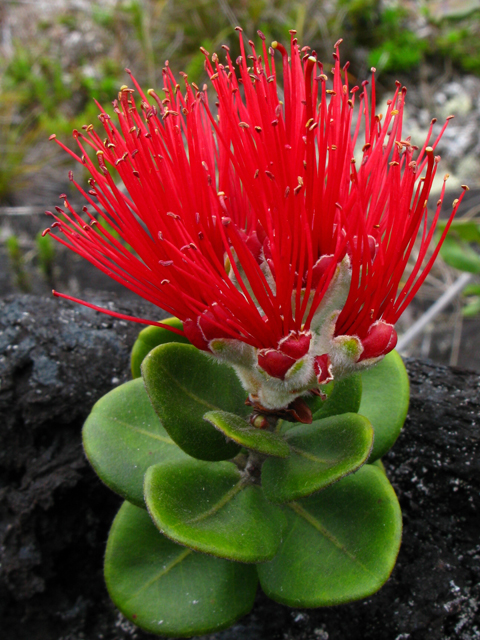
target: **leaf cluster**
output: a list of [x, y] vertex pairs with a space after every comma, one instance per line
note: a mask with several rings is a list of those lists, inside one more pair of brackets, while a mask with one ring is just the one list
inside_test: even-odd
[[[252, 607], [258, 582], [270, 597], [289, 606], [316, 607], [342, 603], [371, 595], [388, 579], [398, 552], [401, 535], [401, 512], [380, 460], [399, 435], [408, 407], [408, 381], [401, 359], [394, 352], [375, 368], [329, 386], [324, 397], [310, 400], [314, 418], [311, 426], [281, 421], [269, 429], [259, 429], [249, 424], [245, 393], [232, 369], [209, 358], [182, 338], [162, 328], [149, 327], [141, 332], [132, 352], [133, 380], [112, 391], [96, 403], [83, 429], [84, 450], [96, 472], [108, 486], [126, 499], [110, 531], [105, 560], [105, 577], [112, 600], [128, 618], [146, 630], [168, 636], [189, 636], [215, 631], [229, 626]], [[182, 323], [173, 318], [166, 321], [177, 329]]]

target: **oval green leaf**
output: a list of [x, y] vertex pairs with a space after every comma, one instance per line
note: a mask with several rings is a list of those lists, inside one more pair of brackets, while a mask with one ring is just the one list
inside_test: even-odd
[[357, 413], [360, 405], [362, 394], [362, 380], [360, 374], [354, 374], [333, 384], [333, 389], [322, 406], [313, 416], [314, 421], [336, 415], [340, 415], [346, 413]]
[[229, 559], [247, 563], [262, 562], [273, 558], [279, 547], [286, 522], [282, 510], [266, 501], [260, 486], [256, 485], [231, 462], [208, 463], [190, 459], [179, 463], [157, 465], [150, 468], [145, 477], [145, 500], [151, 516], [160, 531], [173, 540], [196, 550]]
[[[133, 379], [141, 377], [141, 364], [150, 351], [159, 345], [171, 342], [190, 344], [187, 338], [161, 327], [153, 326], [148, 326], [141, 331], [133, 346], [131, 354], [131, 369]], [[162, 323], [178, 329], [183, 330], [183, 324], [177, 317], [171, 317], [161, 321]]]
[[380, 458], [371, 463], [371, 464], [379, 469], [387, 476], [385, 467], [381, 459]]
[[459, 270], [474, 273], [480, 273], [480, 257], [476, 251], [466, 243], [455, 239], [450, 233], [445, 239], [440, 250], [440, 254], [447, 264]]
[[285, 459], [268, 458], [263, 464], [261, 474], [262, 486], [267, 499], [275, 503], [285, 503], [310, 495], [328, 486], [356, 470], [365, 463], [371, 451], [373, 442], [373, 429], [367, 419], [353, 412], [335, 416], [307, 425], [297, 426], [286, 433], [285, 438], [291, 450], [290, 456]]
[[249, 411], [245, 404], [246, 395], [233, 369], [226, 365], [216, 363], [193, 346], [174, 343], [167, 343], [156, 348], [143, 360], [142, 373], [147, 391], [154, 408], [172, 439], [189, 455], [202, 460], [214, 461], [232, 458], [239, 452], [240, 447], [231, 441], [226, 441], [225, 436], [203, 418], [206, 412], [212, 410], [223, 410], [243, 416], [247, 415]]
[[254, 601], [257, 585], [255, 567], [196, 553], [169, 540], [160, 534], [145, 511], [125, 502], [114, 520], [109, 536], [106, 550], [104, 570], [107, 588], [114, 603], [129, 620], [148, 632], [175, 637], [188, 637], [214, 632], [228, 627], [250, 610]]
[[242, 418], [234, 414], [221, 411], [211, 411], [204, 414], [204, 419], [209, 422], [226, 436], [238, 444], [248, 449], [256, 451], [265, 455], [283, 458], [287, 457], [290, 453], [290, 449], [284, 438], [271, 432], [256, 428], [252, 426]]
[[386, 582], [395, 564], [400, 545], [402, 525], [400, 508], [394, 491], [383, 472], [371, 465], [364, 465], [360, 470], [318, 494], [293, 503], [286, 509], [289, 526], [278, 555], [271, 561], [257, 566], [261, 587], [270, 598], [292, 607], [316, 607], [338, 605], [366, 597], [374, 593]]
[[372, 462], [386, 454], [393, 445], [398, 437], [405, 421], [407, 415], [409, 403], [409, 384], [408, 375], [402, 360], [397, 351], [391, 351], [379, 364], [361, 373], [363, 388], [362, 397], [358, 413], [366, 417], [372, 424], [374, 431], [374, 445], [368, 462]]
[[161, 461], [180, 460], [188, 457], [173, 441], [163, 427], [149, 400], [142, 379], [138, 379], [126, 383], [114, 389], [99, 400], [94, 406], [84, 425], [82, 435], [86, 455], [97, 474], [106, 485], [124, 498], [136, 505], [145, 507], [143, 495], [144, 476], [148, 467]]

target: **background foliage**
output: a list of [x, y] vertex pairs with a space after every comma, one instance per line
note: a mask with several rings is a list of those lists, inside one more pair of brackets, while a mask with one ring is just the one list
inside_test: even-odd
[[362, 78], [373, 64], [381, 74], [418, 74], [421, 63], [432, 66], [432, 74], [450, 61], [462, 70], [480, 74], [480, 11], [474, 2], [456, 1], [454, 14], [445, 14], [437, 2], [361, 0], [101, 0], [74, 3], [66, 0], [54, 3], [10, 1], [4, 5], [0, 18], [8, 28], [11, 13], [32, 12], [32, 31], [23, 32], [15, 22], [11, 27], [9, 42], [4, 41], [0, 58], [0, 204], [8, 203], [13, 190], [21, 188], [25, 175], [37, 170], [42, 158], [26, 163], [29, 149], [52, 132], [66, 136], [74, 128], [95, 120], [97, 113], [92, 97], [107, 105], [125, 79], [124, 67], [131, 66], [141, 83], [157, 87], [161, 84], [161, 68], [165, 59], [173, 58], [175, 71], [185, 70], [196, 83], [204, 81], [202, 46], [212, 52], [225, 42], [237, 54], [238, 44], [234, 26], [241, 25], [249, 38], [260, 28], [269, 40], [289, 40], [288, 30], [294, 28], [300, 41], [311, 44], [322, 59], [329, 61], [334, 43], [340, 36], [344, 38], [343, 56], [352, 60], [351, 74]]

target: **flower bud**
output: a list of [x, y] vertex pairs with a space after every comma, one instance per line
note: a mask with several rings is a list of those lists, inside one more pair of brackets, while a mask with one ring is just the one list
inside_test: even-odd
[[317, 378], [318, 384], [325, 384], [333, 380], [334, 378], [332, 370], [332, 366], [330, 358], [328, 354], [324, 354], [315, 357], [314, 362], [314, 371]]
[[188, 319], [183, 322], [183, 328], [185, 336], [195, 347], [201, 350], [206, 351], [210, 351], [208, 345], [208, 341], [206, 341], [203, 334], [198, 325], [198, 318], [194, 320]]
[[283, 380], [287, 372], [295, 363], [295, 359], [275, 349], [263, 349], [258, 352], [258, 364], [269, 376]]
[[[322, 255], [315, 264], [312, 269], [312, 289], [316, 289], [319, 284], [322, 277], [327, 271], [335, 259], [333, 255]], [[306, 283], [306, 275], [304, 279]]]
[[363, 348], [363, 351], [359, 359], [359, 362], [367, 359], [379, 357], [385, 355], [395, 348], [397, 341], [397, 335], [393, 325], [387, 323], [381, 320], [379, 320], [371, 326], [365, 338], [361, 340]]
[[281, 352], [297, 360], [301, 358], [307, 354], [310, 346], [311, 338], [311, 334], [304, 332], [296, 332], [292, 331], [291, 333], [280, 341], [278, 347]]
[[214, 339], [223, 338], [233, 338], [232, 334], [222, 328], [222, 324], [225, 323], [229, 316], [225, 309], [214, 303], [211, 307], [215, 309], [215, 314], [208, 308], [198, 319], [198, 325], [206, 341], [209, 342]]

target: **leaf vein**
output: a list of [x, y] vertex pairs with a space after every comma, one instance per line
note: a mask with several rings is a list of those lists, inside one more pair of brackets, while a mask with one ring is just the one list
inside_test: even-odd
[[208, 402], [190, 391], [179, 382], [165, 366], [159, 364], [159, 367], [177, 386], [183, 393], [195, 401], [211, 409], [216, 410], [221, 410], [221, 408]]
[[298, 503], [292, 501], [288, 506], [312, 526], [322, 535], [341, 551], [353, 562], [359, 566], [368, 574], [376, 579], [378, 577], [372, 572], [361, 562], [327, 529], [322, 525], [320, 521], [316, 518]]
[[186, 549], [174, 559], [167, 566], [163, 567], [161, 571], [149, 580], [135, 593], [129, 598], [124, 602], [127, 602], [137, 597], [157, 581], [171, 571], [174, 567], [180, 563], [189, 555], [194, 552], [190, 549]]
[[222, 498], [207, 511], [203, 512], [191, 519], [185, 521], [185, 524], [195, 524], [204, 520], [217, 513], [241, 491], [250, 481], [248, 478], [242, 477], [228, 492], [224, 494]]
[[[335, 464], [336, 460], [326, 459], [319, 458], [313, 454], [306, 451], [300, 449], [289, 443], [291, 450], [295, 453], [313, 462], [329, 465]], [[288, 441], [288, 436], [286, 436], [286, 440]]]
[[114, 422], [128, 428], [141, 434], [160, 441], [173, 445], [176, 443], [168, 437], [155, 434], [145, 429], [140, 428], [118, 419]]

